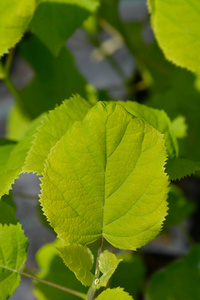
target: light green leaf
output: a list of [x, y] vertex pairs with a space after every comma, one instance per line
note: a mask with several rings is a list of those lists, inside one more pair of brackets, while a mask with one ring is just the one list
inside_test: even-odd
[[169, 159], [166, 166], [166, 172], [168, 173], [170, 180], [179, 180], [184, 177], [189, 176], [196, 173], [196, 171], [200, 169], [200, 163], [196, 161], [194, 161], [187, 159], [179, 158], [175, 158], [177, 159]]
[[99, 269], [103, 274], [99, 279], [99, 281], [97, 285], [97, 288], [104, 287], [106, 287], [109, 280], [117, 268], [119, 263], [123, 260], [122, 259], [118, 259], [115, 254], [111, 253], [106, 250], [100, 254], [98, 262], [99, 262]]
[[167, 59], [179, 66], [184, 67], [194, 72], [199, 73], [200, 69], [200, 55], [199, 57], [200, 49], [200, 34], [199, 30], [200, 16], [200, 2], [196, 0], [189, 0], [185, 1], [179, 0], [169, 0], [165, 1], [161, 0], [150, 0], [149, 3], [151, 8], [152, 16], [152, 23], [153, 27], [157, 40]]
[[0, 147], [0, 180], [1, 184], [0, 187], [0, 196], [1, 198], [4, 194], [8, 194], [9, 190], [10, 190], [12, 185], [17, 178], [18, 178], [20, 173], [22, 173], [23, 169], [23, 165], [24, 165], [28, 150], [30, 149], [34, 133], [36, 132], [36, 128], [39, 126], [41, 121], [44, 116], [43, 114], [42, 116], [33, 121], [29, 126], [24, 138], [18, 143], [13, 146], [13, 144]]
[[33, 141], [33, 144], [27, 156], [25, 164], [24, 171], [33, 172], [37, 172], [38, 174], [42, 174], [44, 163], [51, 149], [60, 139], [65, 133], [73, 124], [76, 121], [81, 121], [92, 106], [85, 100], [79, 96], [75, 96], [67, 100], [65, 100], [62, 105], [56, 108], [47, 115], [38, 129]]
[[[56, 240], [55, 242], [47, 244], [44, 246], [37, 252], [36, 257], [37, 262], [40, 268], [40, 272], [36, 274], [38, 278], [44, 279], [63, 286], [82, 292], [86, 292], [88, 288], [87, 289], [79, 282], [71, 271], [66, 267], [61, 258], [56, 248], [63, 246], [60, 241]], [[35, 282], [34, 293], [38, 300], [56, 300], [54, 299], [64, 300], [68, 298], [71, 300], [77, 300], [77, 297], [72, 295], [68, 296], [66, 293], [51, 286], [45, 285], [39, 282]]]
[[133, 299], [128, 293], [123, 290], [123, 288], [117, 287], [119, 288], [112, 289], [108, 289], [102, 292], [96, 299], [97, 300], [111, 300], [109, 299], [116, 300], [133, 300]]
[[51, 225], [61, 239], [67, 243], [89, 244], [102, 236], [115, 247], [133, 250], [146, 244], [158, 234], [167, 213], [167, 207], [168, 179], [164, 171], [164, 166], [166, 159], [166, 152], [162, 135], [153, 128], [150, 124], [139, 118], [135, 118], [130, 114], [119, 104], [100, 102], [90, 110], [82, 122], [76, 122], [60, 140], [51, 151], [46, 162], [42, 180], [42, 186], [41, 203]]
[[72, 55], [67, 48], [63, 48], [60, 54], [59, 58], [54, 57], [42, 43], [37, 38], [32, 36], [33, 37], [28, 38], [21, 43], [19, 48], [21, 56], [30, 64], [34, 71], [35, 76], [29, 84], [22, 90], [20, 94], [23, 102], [23, 106], [27, 113], [31, 118], [35, 118], [42, 113], [48, 110], [56, 108], [54, 106], [61, 104], [63, 100], [68, 98], [77, 93], [90, 100], [90, 96], [94, 98], [94, 88], [92, 88], [78, 71], [77, 69]]
[[164, 134], [164, 137], [166, 141], [166, 144], [169, 154], [171, 157], [178, 156], [178, 145], [174, 131], [171, 121], [167, 115], [163, 110], [154, 109], [145, 105], [140, 104], [134, 101], [128, 101], [126, 102], [120, 102], [121, 105], [126, 108], [127, 111], [136, 116], [139, 117], [143, 118], [159, 131]]
[[172, 128], [173, 132], [177, 139], [178, 138], [185, 138], [183, 137], [187, 136], [187, 130], [188, 126], [187, 126], [185, 117], [181, 116], [179, 116], [173, 120], [172, 123]]
[[20, 281], [20, 275], [16, 273], [8, 269], [10, 268], [15, 270], [19, 270], [22, 267], [26, 260], [26, 256], [28, 243], [20, 224], [17, 221], [14, 216], [14, 209], [9, 205], [2, 201], [0, 203], [0, 266], [0, 300], [6, 300], [12, 295], [19, 285]]
[[199, 267], [200, 257], [200, 246], [198, 245], [193, 248], [187, 256], [180, 260], [173, 263], [167, 267], [163, 271], [155, 273], [150, 280], [147, 292], [148, 298], [150, 300], [160, 300], [183, 299], [192, 300], [200, 298], [200, 284], [199, 286], [200, 278], [200, 271]]
[[77, 278], [83, 285], [87, 286], [91, 286], [94, 278], [94, 275], [89, 271], [92, 269], [94, 261], [94, 257], [89, 248], [88, 247], [77, 244], [69, 244], [62, 247], [57, 248], [60, 253], [63, 260], [67, 267], [75, 274]]
[[35, 6], [35, 0], [14, 0], [10, 1], [6, 0], [0, 0], [0, 30], [1, 34], [0, 45], [0, 56], [8, 52], [9, 49], [15, 46], [15, 44], [19, 42], [25, 32], [34, 12]]
[[75, 30], [79, 28], [83, 22], [83, 21], [87, 19], [91, 13], [95, 12], [99, 4], [99, 0], [60, 0], [38, 0], [37, 3], [37, 8], [31, 23], [30, 27], [32, 31], [49, 49], [54, 55], [58, 56], [62, 46], [63, 46], [68, 38], [73, 34]]
[[132, 253], [128, 253], [126, 252], [124, 253], [118, 253], [117, 256], [118, 259], [123, 259], [123, 260], [119, 265], [117, 269], [113, 275], [110, 283], [110, 287], [113, 288], [118, 287], [119, 285], [123, 286], [124, 289], [133, 296], [135, 300], [139, 299], [139, 293], [142, 292], [144, 284], [145, 284], [145, 279], [146, 267], [144, 262], [140, 256]]
[[171, 184], [171, 188], [169, 194], [168, 201], [169, 205], [169, 209], [167, 217], [166, 216], [165, 226], [172, 226], [181, 224], [181, 223], [193, 213], [196, 207], [195, 202], [187, 198], [179, 187], [173, 184]]

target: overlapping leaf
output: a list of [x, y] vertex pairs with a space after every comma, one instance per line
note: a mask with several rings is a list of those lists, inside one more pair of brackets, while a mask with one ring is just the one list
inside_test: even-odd
[[155, 34], [159, 44], [164, 53], [168, 59], [179, 66], [184, 67], [194, 72], [199, 73], [200, 69], [199, 65], [200, 63], [200, 34], [199, 30], [200, 14], [200, 2], [195, 0], [186, 0], [188, 1], [176, 0], [177, 1], [169, 0], [165, 1], [161, 0], [149, 0], [152, 16], [152, 23]]
[[7, 53], [10, 48], [14, 47], [17, 42], [21, 39], [28, 26], [29, 22], [30, 22], [34, 12], [35, 6], [35, 0], [14, 0], [10, 1], [6, 0], [0, 0], [0, 30], [1, 34], [0, 45], [0, 57], [5, 53]]
[[74, 31], [80, 27], [84, 20], [88, 18], [91, 13], [95, 12], [99, 4], [99, 0], [72, 0], [37, 0], [37, 6], [36, 11], [33, 19], [30, 25], [32, 32], [38, 36], [41, 40], [49, 49], [54, 55], [58, 55], [62, 46], [63, 46], [67, 39], [72, 35]]
[[168, 179], [164, 171], [164, 166], [166, 159], [166, 154], [163, 137], [151, 125], [139, 118], [135, 118], [124, 109], [121, 105], [112, 103], [106, 104], [100, 102], [90, 110], [82, 122], [75, 123], [71, 128], [61, 139], [51, 151], [46, 163], [42, 185], [41, 203], [51, 225], [61, 239], [68, 243], [76, 242], [82, 244], [87, 244], [92, 242], [102, 235], [114, 246], [126, 249], [135, 249], [144, 245], [154, 238], [160, 230], [167, 212], [167, 205]]
[[117, 287], [119, 288], [112, 289], [108, 289], [102, 292], [96, 299], [99, 300], [111, 300], [109, 299], [116, 300], [133, 300], [133, 298], [126, 292], [121, 288]]
[[56, 108], [47, 115], [38, 129], [34, 139], [33, 144], [28, 154], [25, 165], [24, 170], [30, 172], [37, 172], [38, 174], [42, 174], [44, 165], [44, 162], [48, 155], [51, 149], [60, 139], [68, 129], [72, 126], [75, 121], [81, 121], [91, 107], [91, 105], [85, 100], [79, 96], [75, 96], [67, 100], [65, 100], [62, 105]]
[[179, 158], [175, 158], [177, 159], [169, 159], [167, 164], [166, 166], [166, 170], [171, 180], [179, 180], [184, 177], [189, 176], [196, 173], [196, 171], [200, 169], [200, 163], [196, 161], [194, 161], [187, 159]]

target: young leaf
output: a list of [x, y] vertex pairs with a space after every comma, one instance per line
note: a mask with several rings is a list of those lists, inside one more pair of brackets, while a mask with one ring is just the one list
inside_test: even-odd
[[186, 137], [187, 133], [187, 130], [188, 126], [187, 126], [185, 117], [181, 116], [179, 116], [175, 118], [172, 122], [172, 128], [173, 132], [176, 137], [177, 138], [181, 138], [179, 139]]
[[104, 287], [106, 287], [109, 280], [117, 268], [119, 263], [123, 260], [122, 259], [118, 259], [115, 254], [111, 253], [106, 250], [107, 251], [102, 252], [99, 257], [99, 269], [103, 274], [99, 279], [99, 281], [97, 285], [97, 288]]
[[118, 288], [112, 289], [108, 289], [102, 292], [96, 299], [97, 300], [111, 300], [109, 299], [116, 300], [133, 300], [133, 298], [126, 292], [121, 288], [119, 286]]
[[143, 118], [159, 131], [164, 134], [164, 137], [166, 141], [166, 144], [168, 152], [171, 157], [178, 156], [178, 144], [174, 132], [171, 121], [165, 112], [162, 110], [155, 109], [132, 101], [128, 101], [126, 102], [120, 102], [121, 105], [126, 108], [127, 111], [136, 116], [139, 117]]
[[104, 104], [100, 102], [90, 110], [82, 122], [76, 122], [60, 140], [51, 151], [46, 162], [42, 185], [41, 204], [50, 224], [65, 243], [89, 244], [103, 235], [113, 246], [125, 249], [135, 249], [146, 244], [158, 234], [167, 213], [168, 178], [164, 171], [164, 167], [166, 159], [166, 151], [162, 135], [158, 132], [147, 122], [128, 113], [121, 105], [113, 103]]
[[10, 1], [6, 0], [0, 0], [0, 30], [1, 34], [0, 45], [0, 58], [4, 54], [8, 52], [9, 49], [15, 46], [15, 44], [19, 42], [25, 32], [34, 12], [35, 6], [35, 0], [14, 0]]
[[195, 172], [200, 168], [200, 163], [196, 161], [194, 161], [187, 159], [179, 158], [175, 158], [173, 159], [169, 159], [166, 166], [166, 172], [168, 173], [170, 180], [179, 180], [184, 177], [189, 176], [196, 173]]
[[10, 268], [15, 270], [19, 270], [23, 265], [26, 260], [26, 256], [28, 243], [20, 224], [17, 221], [14, 216], [14, 209], [9, 205], [1, 201], [0, 204], [0, 265], [0, 299], [5, 300], [12, 295], [19, 285], [20, 281], [20, 275], [16, 273], [8, 269]]
[[13, 144], [0, 147], [0, 153], [2, 153], [2, 155], [0, 155], [0, 183], [1, 181], [0, 190], [0, 196], [1, 198], [4, 194], [8, 194], [9, 190], [10, 190], [12, 185], [22, 171], [26, 156], [29, 149], [30, 149], [34, 133], [36, 132], [36, 128], [39, 126], [41, 121], [44, 116], [43, 114], [42, 116], [33, 121], [29, 126], [25, 136], [21, 141], [13, 146]]
[[75, 121], [81, 121], [92, 106], [85, 100], [79, 96], [75, 96], [67, 100], [65, 100], [62, 105], [56, 108], [47, 115], [38, 129], [33, 141], [33, 144], [27, 156], [24, 168], [24, 171], [33, 172], [37, 172], [38, 174], [42, 174], [45, 161], [51, 149], [60, 139], [68, 129], [72, 126]]
[[[36, 255], [36, 259], [41, 271], [37, 273], [37, 277], [50, 281], [75, 290], [79, 290], [81, 292], [86, 292], [88, 288], [87, 289], [79, 282], [71, 271], [66, 267], [58, 253], [56, 247], [61, 247], [62, 245], [60, 241], [56, 240], [55, 242], [47, 244], [38, 251]], [[45, 285], [39, 282], [35, 282], [34, 293], [38, 300], [56, 300], [54, 299], [64, 300], [69, 298], [71, 300], [77, 300], [78, 298], [72, 295], [68, 296], [66, 293], [51, 286]]]
[[87, 286], [91, 286], [94, 278], [94, 275], [89, 271], [92, 269], [94, 261], [94, 257], [89, 248], [88, 247], [76, 244], [69, 244], [62, 247], [57, 248], [64, 262], [69, 269], [75, 274], [77, 278], [83, 285]]
[[74, 31], [80, 27], [84, 20], [88, 18], [91, 13], [95, 12], [99, 4], [99, 0], [72, 0], [45, 0], [47, 1], [37, 0], [37, 7], [32, 21], [30, 25], [30, 28], [35, 35], [45, 44], [54, 55], [58, 56], [59, 52], [66, 41], [74, 32]]
[[90, 86], [82, 75], [78, 72], [72, 55], [67, 48], [63, 48], [58, 58], [54, 57], [42, 43], [37, 38], [32, 36], [21, 43], [19, 49], [20, 53], [24, 59], [28, 61], [28, 62], [34, 70], [35, 76], [29, 84], [21, 91], [20, 95], [22, 99], [24, 107], [31, 118], [35, 118], [36, 117], [45, 111], [52, 109], [57, 105], [61, 104], [63, 100], [68, 98], [77, 93], [86, 98], [89, 99], [87, 96], [93, 93], [94, 89]]
[[158, 42], [160, 46], [167, 58], [174, 63], [179, 66], [184, 67], [194, 72], [199, 73], [200, 69], [200, 59], [199, 55], [200, 47], [200, 35], [199, 31], [200, 15], [200, 2], [195, 0], [188, 0], [183, 2], [182, 0], [169, 0], [165, 1], [161, 0], [150, 0], [149, 3], [151, 9], [152, 17], [152, 23], [155, 34]]
[[168, 201], [169, 205], [169, 209], [167, 217], [166, 216], [165, 226], [172, 226], [181, 224], [181, 223], [193, 213], [196, 207], [195, 203], [191, 200], [186, 198], [181, 189], [177, 186], [173, 184], [171, 184], [171, 188], [169, 194]]
[[185, 299], [190, 300], [199, 299], [200, 295], [200, 287], [199, 283], [200, 279], [199, 263], [200, 259], [200, 246], [195, 246], [186, 257], [169, 265], [166, 269], [160, 272], [155, 273], [150, 280], [147, 292], [148, 298], [150, 300], [158, 300], [163, 299], [161, 300], [178, 299]]

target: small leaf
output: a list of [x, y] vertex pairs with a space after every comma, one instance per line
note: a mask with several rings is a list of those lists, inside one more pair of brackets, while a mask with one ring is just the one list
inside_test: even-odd
[[26, 260], [27, 250], [28, 243], [20, 224], [17, 221], [14, 216], [14, 209], [9, 205], [2, 201], [0, 203], [0, 299], [5, 300], [12, 295], [19, 285], [20, 283], [20, 275], [16, 273], [9, 270], [9, 268], [16, 270], [18, 270], [22, 267]]
[[60, 253], [63, 260], [67, 267], [75, 274], [77, 278], [83, 285], [87, 286], [91, 286], [94, 278], [94, 275], [89, 271], [92, 269], [94, 261], [94, 257], [89, 248], [88, 247], [76, 244], [69, 244], [62, 247], [57, 248]]
[[44, 163], [51, 149], [64, 134], [73, 124], [76, 121], [81, 121], [92, 106], [85, 100], [79, 96], [75, 96], [67, 100], [65, 100], [62, 105], [49, 112], [49, 113], [43, 121], [41, 125], [38, 129], [33, 141], [33, 144], [27, 156], [24, 168], [24, 171], [31, 172], [37, 172], [38, 174], [42, 174]]
[[168, 152], [171, 157], [178, 156], [178, 144], [176, 139], [176, 135], [174, 133], [174, 128], [172, 127], [172, 123], [166, 113], [162, 110], [155, 109], [138, 103], [134, 101], [129, 101], [125, 102], [120, 102], [121, 105], [126, 108], [127, 111], [136, 116], [139, 117], [143, 118], [159, 131], [164, 134], [164, 137], [166, 141], [166, 144]]
[[66, 243], [90, 244], [103, 235], [107, 241], [116, 247], [133, 250], [146, 244], [158, 234], [167, 213], [168, 178], [164, 171], [166, 156], [163, 137], [148, 123], [139, 118], [135, 118], [124, 109], [121, 105], [113, 103], [104, 103], [98, 102], [88, 113], [82, 122], [76, 122], [52, 149], [46, 161], [42, 181], [41, 203], [46, 216], [59, 237]]
[[166, 166], [166, 172], [168, 173], [170, 180], [179, 180], [184, 177], [189, 176], [196, 173], [195, 172], [200, 168], [200, 163], [196, 161], [194, 161], [187, 159], [180, 158], [177, 158], [173, 159], [169, 159]]
[[109, 280], [117, 268], [119, 263], [123, 260], [122, 259], [118, 259], [115, 254], [111, 253], [106, 250], [104, 252], [100, 254], [98, 262], [99, 262], [99, 268], [101, 272], [103, 274], [99, 279], [99, 281], [97, 285], [97, 288], [104, 287], [106, 287]]
[[180, 260], [173, 263], [168, 266], [162, 271], [156, 273], [151, 277], [148, 288], [147, 293], [149, 300], [156, 300], [183, 299], [192, 300], [200, 298], [200, 284], [199, 286], [200, 278], [200, 272], [199, 268], [200, 256], [200, 246], [198, 245], [193, 248], [188, 255]]
[[9, 49], [15, 46], [15, 44], [19, 42], [25, 32], [34, 12], [35, 6], [35, 0], [14, 0], [10, 1], [6, 0], [0, 0], [0, 30], [1, 34], [0, 45], [0, 58], [4, 54], [8, 52]]
[[102, 292], [96, 299], [97, 300], [112, 300], [110, 299], [115, 300], [133, 300], [133, 299], [128, 293], [123, 290], [123, 288], [117, 287], [119, 288], [112, 289], [108, 289]]
[[32, 21], [30, 27], [32, 31], [49, 49], [54, 55], [58, 56], [61, 48], [65, 43], [68, 38], [73, 34], [75, 30], [79, 28], [83, 22], [83, 21], [87, 19], [91, 13], [95, 12], [98, 6], [99, 2], [98, 0], [72, 0], [74, 1], [68, 0], [45, 0], [47, 1], [37, 0], [37, 8]]
[[200, 35], [199, 31], [200, 15], [200, 2], [196, 0], [186, 0], [188, 1], [176, 0], [177, 1], [171, 0], [166, 1], [160, 0], [150, 0], [149, 3], [152, 15], [152, 23], [156, 38], [167, 59], [168, 59], [180, 67], [184, 67], [194, 72], [199, 73], [200, 69], [199, 64], [200, 66], [199, 50], [200, 52]]
[[187, 136], [187, 130], [188, 126], [187, 126], [185, 117], [181, 116], [179, 116], [173, 120], [172, 123], [172, 129], [174, 133], [175, 137], [181, 139]]
[[[71, 271], [66, 267], [61, 258], [56, 248], [54, 247], [59, 247], [63, 246], [60, 241], [56, 240], [55, 242], [44, 245], [41, 249], [37, 252], [36, 257], [37, 262], [40, 268], [40, 272], [36, 274], [37, 277], [50, 281], [75, 290], [79, 290], [81, 292], [86, 292], [88, 288], [87, 289], [79, 282]], [[68, 298], [71, 300], [77, 300], [77, 297], [73, 295], [67, 296], [66, 292], [53, 288], [55, 287], [49, 286], [39, 282], [34, 282], [34, 293], [37, 297], [38, 300], [56, 300], [54, 299], [64, 300]]]

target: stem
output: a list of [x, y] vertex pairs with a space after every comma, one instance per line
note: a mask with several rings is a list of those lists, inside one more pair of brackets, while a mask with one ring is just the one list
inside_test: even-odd
[[[95, 279], [99, 279], [98, 278], [100, 274], [99, 265], [99, 257], [102, 251], [103, 245], [103, 239], [104, 239], [102, 235], [100, 242], [99, 248], [98, 250], [96, 263], [95, 272]], [[94, 285], [92, 283], [92, 285], [89, 290], [87, 294], [87, 300], [93, 300], [96, 293], [96, 289]]]
[[82, 299], [86, 300], [86, 294], [79, 292], [75, 290], [73, 290], [69, 288], [64, 287], [60, 285], [47, 281], [43, 279], [41, 279], [30, 274], [16, 270], [13, 269], [6, 266], [4, 266], [0, 265], [0, 267], [8, 270], [21, 275], [23, 276], [31, 279], [45, 284], [53, 287], [63, 291], [69, 293], [78, 297]]

